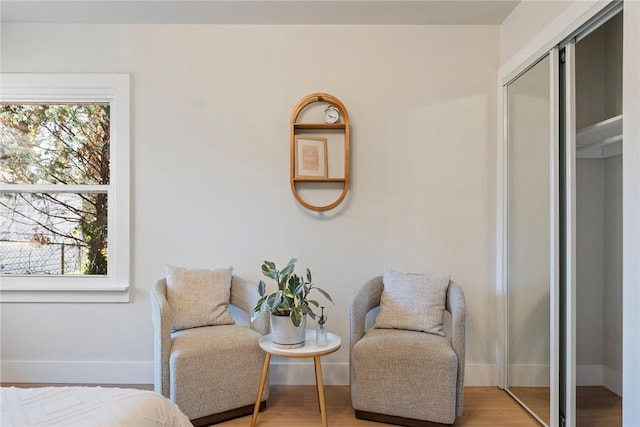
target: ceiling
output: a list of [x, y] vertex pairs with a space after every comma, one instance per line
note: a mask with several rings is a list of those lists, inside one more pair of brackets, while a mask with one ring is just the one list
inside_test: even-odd
[[0, 20], [4, 23], [124, 23], [179, 24], [288, 24], [411, 25], [449, 25], [464, 24], [499, 25], [519, 2], [507, 0], [287, 0], [136, 0], [128, 1], [108, 0], [1, 0], [0, 5]]

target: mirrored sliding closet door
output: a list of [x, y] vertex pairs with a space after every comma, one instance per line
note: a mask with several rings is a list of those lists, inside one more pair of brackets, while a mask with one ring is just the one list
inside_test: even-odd
[[622, 426], [623, 352], [622, 340], [623, 306], [623, 137], [623, 5], [614, 1], [524, 71], [504, 84], [504, 160], [502, 273], [505, 295], [505, 390], [545, 427], [581, 427]]
[[551, 240], [550, 236], [551, 180], [550, 154], [551, 114], [551, 56], [546, 56], [507, 86], [507, 232], [507, 368], [506, 375], [508, 392], [523, 404], [544, 424], [550, 425], [550, 310]]

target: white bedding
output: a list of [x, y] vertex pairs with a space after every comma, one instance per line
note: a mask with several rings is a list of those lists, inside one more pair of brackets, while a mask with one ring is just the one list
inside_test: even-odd
[[84, 427], [97, 426], [176, 427], [192, 427], [188, 419], [173, 402], [154, 392], [134, 389], [91, 387], [57, 387], [25, 388], [5, 387], [0, 389], [1, 405], [0, 425], [4, 427], [47, 426], [80, 426]]

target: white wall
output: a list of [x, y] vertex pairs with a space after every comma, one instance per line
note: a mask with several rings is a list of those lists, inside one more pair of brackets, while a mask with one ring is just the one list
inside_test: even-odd
[[499, 77], [500, 81], [506, 78], [511, 79], [528, 67], [533, 57], [539, 58], [575, 31], [589, 19], [609, 4], [612, 0], [570, 0], [566, 1], [528, 0], [522, 0], [500, 26], [500, 64]]
[[[355, 288], [388, 267], [409, 271], [447, 273], [463, 287], [468, 301], [467, 345], [467, 384], [494, 385], [496, 339], [494, 267], [496, 72], [498, 61], [498, 28], [489, 26], [385, 26], [9, 25], [2, 25], [2, 71], [7, 72], [126, 72], [132, 75], [132, 302], [128, 304], [1, 304], [2, 381], [151, 383], [152, 379], [152, 332], [148, 291], [167, 263], [196, 267], [233, 266], [236, 275], [257, 281], [262, 259], [283, 263], [293, 256], [312, 269], [317, 284], [330, 292], [337, 304], [328, 309], [329, 327], [346, 342], [340, 351], [324, 359], [327, 384], [348, 383], [348, 301]], [[332, 93], [346, 105], [352, 120], [352, 187], [346, 202], [323, 216], [303, 210], [289, 191], [289, 117], [299, 98], [316, 91]], [[273, 382], [299, 383], [313, 381], [313, 370], [307, 365], [274, 369]]]
[[576, 266], [577, 273], [576, 288], [576, 369], [578, 386], [603, 385], [620, 396], [622, 392], [622, 286], [622, 156], [618, 155], [603, 159], [577, 159], [576, 194], [577, 215], [576, 236]]
[[604, 159], [576, 159], [576, 234], [576, 345], [577, 385], [602, 385], [603, 348], [603, 294], [605, 234], [605, 192]]
[[612, 18], [576, 44], [576, 128], [581, 129], [599, 122], [622, 114], [622, 34], [623, 26], [621, 12]]
[[605, 77], [604, 114], [606, 118], [616, 116], [622, 113], [622, 91], [623, 42], [623, 12], [613, 17], [605, 24], [603, 30], [605, 39], [604, 43], [605, 49], [605, 56], [604, 71]]
[[622, 362], [623, 339], [622, 341], [623, 326], [622, 322], [623, 282], [622, 278], [623, 266], [622, 248], [623, 242], [623, 227], [622, 166], [623, 156], [617, 155], [603, 160], [604, 164], [604, 183], [605, 187], [604, 196], [605, 215], [604, 230], [604, 268], [603, 291], [603, 385], [622, 396], [623, 367]]
[[605, 116], [605, 98], [607, 91], [605, 87], [605, 38], [602, 31], [596, 30], [576, 44], [575, 49], [576, 111], [576, 129], [581, 129], [613, 116]]
[[572, 1], [558, 0], [522, 0], [507, 17], [500, 26], [500, 60], [502, 64], [517, 54], [520, 49], [538, 36], [540, 30], [550, 24], [560, 14], [571, 5]]

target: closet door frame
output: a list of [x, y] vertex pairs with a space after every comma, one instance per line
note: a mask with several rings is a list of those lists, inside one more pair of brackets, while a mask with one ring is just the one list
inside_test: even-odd
[[[563, 96], [569, 105], [565, 112], [564, 131], [564, 190], [562, 203], [566, 211], [566, 221], [561, 225], [561, 203], [560, 196], [561, 174], [559, 148], [560, 124], [559, 107], [560, 103], [559, 82], [560, 59], [558, 45], [565, 48], [565, 65], [569, 70], [565, 77], [575, 73], [574, 61], [575, 57], [574, 46], [568, 38], [605, 9], [610, 8], [616, 1], [602, 1], [584, 10], [579, 19], [557, 25], [557, 33], [553, 35], [525, 60], [515, 64], [507, 63], [499, 70], [498, 89], [498, 130], [497, 165], [497, 216], [496, 265], [497, 293], [500, 299], [497, 316], [502, 335], [499, 339], [497, 381], [501, 388], [508, 390], [507, 377], [508, 366], [507, 289], [508, 266], [507, 251], [507, 216], [508, 196], [507, 133], [508, 128], [507, 105], [507, 86], [549, 53], [551, 61], [551, 135], [549, 139], [550, 179], [550, 298], [550, 427], [575, 426], [575, 123], [575, 78], [570, 78], [566, 81]], [[566, 325], [560, 323], [560, 273], [568, 285], [567, 299], [563, 304], [566, 310]], [[562, 393], [564, 398], [563, 423], [560, 416], [560, 379], [561, 369], [566, 373]], [[561, 272], [560, 267], [561, 250], [566, 256], [566, 269]], [[560, 364], [560, 345], [566, 349], [566, 356], [562, 368]], [[564, 332], [565, 342], [560, 342], [560, 328]], [[560, 232], [565, 240], [565, 247], [560, 246]]]
[[576, 290], [576, 178], [577, 159], [576, 154], [576, 112], [575, 79], [575, 38], [560, 47], [564, 53], [564, 88], [559, 89], [564, 91], [563, 143], [564, 154], [563, 165], [559, 166], [564, 176], [564, 198], [560, 214], [564, 223], [563, 237], [564, 243], [560, 249], [564, 254], [564, 283], [565, 287], [564, 300], [559, 301], [565, 311], [565, 324], [558, 326], [564, 330], [565, 338], [558, 348], [565, 351], [564, 366], [559, 366], [558, 375], [562, 375], [564, 380], [564, 408], [559, 408], [563, 413], [565, 426], [576, 426], [576, 314], [577, 309]]
[[625, 118], [623, 122], [623, 198], [624, 202], [623, 213], [623, 347], [623, 425], [640, 425], [640, 408], [637, 404], [640, 394], [640, 366], [637, 362], [637, 356], [640, 352], [640, 311], [637, 306], [640, 296], [640, 220], [640, 147], [640, 65], [640, 2], [631, 2], [625, 3], [623, 22], [624, 27], [623, 42], [623, 113]]
[[560, 53], [558, 47], [554, 47], [551, 51], [550, 75], [551, 94], [549, 151], [550, 157], [550, 226], [550, 351], [550, 426], [560, 426], [560, 380], [560, 311], [560, 235], [561, 231], [560, 218], [561, 213], [560, 208], [560, 143], [559, 139], [560, 131], [560, 116], [558, 108], [560, 104], [560, 77], [559, 73]]
[[[634, 403], [640, 395], [640, 367], [637, 363], [637, 355], [640, 351], [640, 335], [636, 334], [640, 326], [640, 312], [635, 307], [640, 298], [640, 223], [637, 219], [640, 215], [640, 104], [640, 30], [640, 2], [624, 1], [623, 68], [623, 145], [625, 154], [623, 160], [623, 295], [623, 421], [623, 425], [640, 425], [640, 407]], [[620, 2], [613, 0], [598, 0], [594, 2], [574, 2], [515, 55], [501, 66], [498, 73], [497, 121], [498, 129], [505, 129], [505, 101], [503, 89], [506, 84], [533, 64], [555, 46], [562, 46], [570, 37], [603, 12]], [[501, 388], [506, 388], [506, 344], [507, 340], [506, 317], [506, 213], [505, 132], [498, 132], [497, 161], [496, 290], [498, 297], [497, 319], [501, 334], [498, 338], [496, 355], [497, 369], [497, 383]], [[565, 401], [565, 407], [573, 408], [575, 403]], [[568, 417], [571, 418], [573, 409], [569, 409]], [[575, 374], [567, 376], [575, 381]], [[576, 422], [575, 418], [564, 421]], [[571, 370], [575, 363], [571, 362]]]
[[[635, 403], [640, 395], [640, 366], [637, 362], [637, 356], [640, 352], [640, 312], [636, 306], [640, 298], [640, 224], [640, 127], [640, 28], [640, 2], [630, 1], [624, 3], [623, 66], [623, 111], [625, 118], [623, 125], [623, 145], [624, 149], [623, 168], [623, 231], [623, 369], [624, 373], [623, 390], [623, 424], [628, 425], [640, 425], [640, 407]], [[611, 0], [598, 0], [594, 2], [574, 2], [543, 29], [526, 45], [501, 66], [498, 73], [497, 90], [497, 129], [504, 129], [504, 106], [503, 89], [504, 85], [554, 47], [559, 45], [582, 26], [615, 1]], [[506, 265], [505, 258], [505, 180], [504, 133], [498, 131], [497, 160], [496, 271], [497, 321], [500, 328], [496, 348], [496, 382], [500, 387], [505, 388], [506, 301], [505, 276]]]

